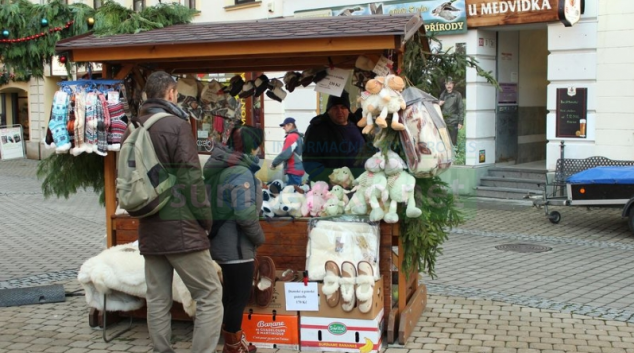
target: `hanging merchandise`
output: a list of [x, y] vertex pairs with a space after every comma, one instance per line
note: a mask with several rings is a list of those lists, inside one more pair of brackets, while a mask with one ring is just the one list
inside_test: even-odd
[[101, 156], [106, 156], [108, 151], [119, 151], [121, 140], [127, 126], [125, 91], [120, 81], [106, 80], [82, 80], [80, 81], [65, 81], [58, 84], [62, 87], [55, 94], [46, 142], [49, 147], [55, 146], [57, 154], [70, 152], [74, 156], [84, 153], [96, 153]]
[[436, 176], [442, 173], [450, 167], [454, 158], [453, 146], [437, 99], [429, 94], [415, 87], [409, 87], [402, 93], [407, 102], [407, 107], [402, 114], [405, 126], [404, 130], [400, 131], [400, 140], [404, 150], [408, 168], [414, 177], [421, 178]]

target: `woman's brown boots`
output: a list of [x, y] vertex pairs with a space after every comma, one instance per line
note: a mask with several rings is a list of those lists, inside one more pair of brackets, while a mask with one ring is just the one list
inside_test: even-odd
[[235, 333], [231, 333], [224, 330], [222, 330], [224, 341], [224, 345], [222, 353], [256, 353], [257, 349], [254, 345], [247, 343], [242, 330]]

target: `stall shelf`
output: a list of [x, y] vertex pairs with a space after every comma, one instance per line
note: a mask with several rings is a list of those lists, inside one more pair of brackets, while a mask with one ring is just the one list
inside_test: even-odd
[[[339, 68], [352, 69], [358, 56], [364, 55], [376, 61], [383, 55], [390, 55], [395, 63], [395, 69], [401, 68], [405, 43], [417, 32], [424, 34], [423, 22], [418, 15], [386, 15], [382, 16], [349, 16], [318, 18], [291, 18], [233, 22], [220, 22], [177, 25], [145, 32], [100, 37], [90, 34], [70, 38], [57, 42], [56, 53], [65, 53], [72, 62], [94, 62], [103, 64], [103, 78], [123, 79], [132, 74], [137, 84], [142, 81], [141, 70], [164, 70], [174, 74], [199, 73], [221, 73], [299, 71], [322, 66], [335, 66]], [[408, 277], [401, 269], [401, 260], [397, 255], [403, 253], [399, 225], [381, 223], [380, 272], [384, 279], [384, 305], [388, 343], [405, 343], [416, 325], [426, 305], [427, 297], [425, 286], [418, 283], [419, 276], [415, 269]], [[271, 256], [280, 268], [304, 269], [306, 263], [307, 219], [282, 219], [269, 222], [261, 220], [268, 242], [258, 251], [259, 255]], [[125, 216], [115, 215], [116, 203], [115, 183], [116, 171], [116, 153], [109, 153], [104, 159], [105, 200], [107, 225], [107, 247], [136, 240], [138, 220]], [[392, 283], [398, 284], [398, 300], [393, 304]]]

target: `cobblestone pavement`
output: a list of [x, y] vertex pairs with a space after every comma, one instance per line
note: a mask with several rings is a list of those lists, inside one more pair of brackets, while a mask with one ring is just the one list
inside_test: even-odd
[[[563, 218], [559, 225], [552, 225], [540, 210], [515, 202], [465, 202], [466, 223], [453, 230], [436, 267], [438, 279], [425, 278], [429, 292], [428, 306], [406, 346], [391, 346], [384, 349], [389, 353], [460, 352], [634, 352], [634, 287], [628, 279], [634, 275], [634, 264], [627, 260], [634, 251], [634, 238], [617, 210], [603, 209], [588, 211], [581, 208], [559, 208]], [[81, 289], [75, 278], [79, 266], [104, 248], [105, 223], [103, 207], [99, 207], [97, 194], [89, 191], [79, 193], [67, 199], [44, 199], [35, 175], [36, 160], [0, 161], [0, 289], [63, 283], [67, 294]], [[145, 322], [135, 319], [132, 330], [107, 344], [102, 341], [102, 331], [88, 327], [88, 309], [83, 296], [68, 296], [65, 302], [59, 303], [0, 308], [0, 353], [16, 352], [150, 352], [151, 348]], [[190, 322], [173, 322], [174, 345], [177, 352], [189, 352], [193, 327]], [[540, 253], [519, 253], [497, 250], [494, 246], [519, 243], [547, 246], [553, 249]], [[262, 353], [269, 353], [275, 350], [258, 349]], [[114, 330], [124, 327], [121, 322]]]

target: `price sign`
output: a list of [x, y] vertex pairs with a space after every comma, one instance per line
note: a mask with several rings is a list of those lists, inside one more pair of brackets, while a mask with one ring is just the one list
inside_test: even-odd
[[327, 76], [316, 84], [315, 91], [335, 96], [340, 97], [344, 89], [350, 75], [350, 71], [338, 68], [329, 69], [327, 71]]
[[319, 309], [318, 287], [316, 282], [310, 282], [306, 285], [303, 283], [290, 282], [285, 284], [286, 311], [318, 311]]

